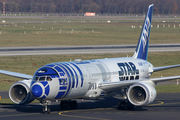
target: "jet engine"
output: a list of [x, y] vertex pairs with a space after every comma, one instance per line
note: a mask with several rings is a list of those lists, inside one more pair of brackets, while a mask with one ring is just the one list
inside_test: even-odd
[[14, 102], [16, 104], [26, 104], [31, 102], [35, 99], [34, 98], [30, 92], [30, 88], [31, 80], [22, 80], [24, 81], [19, 81], [15, 83], [10, 87], [9, 92], [9, 96], [12, 102]]
[[128, 99], [130, 102], [132, 104], [136, 106], [141, 106], [146, 105], [152, 102], [153, 102], [156, 97], [156, 93], [157, 95], [155, 88], [151, 85], [146, 82], [138, 82], [140, 83], [136, 83], [129, 87], [128, 91], [127, 92]]

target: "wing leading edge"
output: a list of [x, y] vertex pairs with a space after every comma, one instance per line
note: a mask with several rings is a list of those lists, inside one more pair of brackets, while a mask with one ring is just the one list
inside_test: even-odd
[[172, 76], [168, 77], [154, 78], [148, 79], [136, 80], [132, 81], [132, 80], [125, 81], [113, 82], [104, 83], [100, 83], [98, 87], [103, 90], [106, 91], [111, 91], [121, 89], [123, 87], [127, 87], [135, 83], [142, 82], [142, 81], [146, 82], [151, 81], [155, 83], [160, 82], [172, 80], [176, 79], [180, 79], [180, 75], [178, 76]]
[[176, 64], [178, 65], [165, 66], [161, 67], [155, 67], [153, 68], [153, 72], [155, 72], [159, 71], [173, 68], [180, 67], [180, 64]]
[[0, 70], [0, 74], [8, 75], [11, 76], [24, 79], [32, 79], [33, 77], [33, 76], [25, 74], [14, 72], [2, 70]]

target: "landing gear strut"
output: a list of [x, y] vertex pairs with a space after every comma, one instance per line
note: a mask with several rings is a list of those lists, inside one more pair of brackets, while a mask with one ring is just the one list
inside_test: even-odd
[[43, 106], [42, 109], [42, 113], [45, 114], [45, 113], [50, 114], [51, 111], [49, 106], [47, 106], [51, 104], [51, 101], [46, 100], [44, 101], [40, 101], [41, 105]]
[[122, 96], [125, 100], [124, 101], [120, 101], [118, 104], [118, 109], [121, 110], [134, 110], [135, 106], [129, 102], [126, 91], [127, 91], [127, 88], [122, 88], [122, 89], [117, 91], [118, 94]]
[[60, 107], [62, 109], [77, 109], [77, 101], [71, 101], [63, 100], [62, 102], [61, 100]]

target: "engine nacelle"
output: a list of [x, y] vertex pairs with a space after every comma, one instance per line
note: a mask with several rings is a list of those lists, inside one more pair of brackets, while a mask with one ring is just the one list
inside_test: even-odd
[[137, 106], [141, 106], [146, 105], [152, 102], [153, 102], [156, 97], [156, 93], [157, 95], [155, 88], [151, 85], [146, 82], [138, 82], [140, 83], [136, 83], [131, 86], [130, 87], [128, 90], [127, 95], [129, 100], [133, 105]]
[[9, 96], [12, 102], [14, 102], [16, 104], [26, 104], [31, 102], [35, 99], [34, 98], [30, 92], [30, 88], [31, 80], [22, 80], [24, 81], [19, 81], [15, 83], [10, 87], [9, 92]]

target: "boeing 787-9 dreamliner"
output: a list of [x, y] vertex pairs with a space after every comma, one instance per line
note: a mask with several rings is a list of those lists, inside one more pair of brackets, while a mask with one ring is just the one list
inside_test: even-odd
[[33, 76], [19, 73], [2, 70], [0, 70], [0, 73], [24, 79], [15, 83], [10, 87], [9, 92], [9, 96], [12, 101], [16, 104], [26, 104], [30, 103], [35, 99], [39, 100], [43, 107], [42, 112], [45, 113], [50, 113], [49, 103], [54, 100], [61, 100], [60, 105], [61, 109], [77, 109], [77, 103], [74, 99], [96, 99], [104, 97], [110, 97], [119, 94], [124, 98], [124, 101], [119, 102], [118, 109], [133, 109], [134, 106], [144, 106], [149, 104], [155, 100], [157, 94], [155, 88], [156, 83], [180, 78], [180, 76], [175, 76], [156, 78], [150, 78], [153, 72], [167, 69], [176, 67], [180, 67], [180, 65], [175, 65], [160, 67], [153, 67], [153, 65], [147, 61], [149, 41], [151, 27], [153, 8], [153, 4], [149, 6], [147, 14], [145, 18], [144, 23], [136, 49], [134, 54], [132, 57], [114, 58], [105, 59], [85, 60], [77, 60], [69, 62], [65, 62], [51, 63], [43, 66], [36, 71]]

